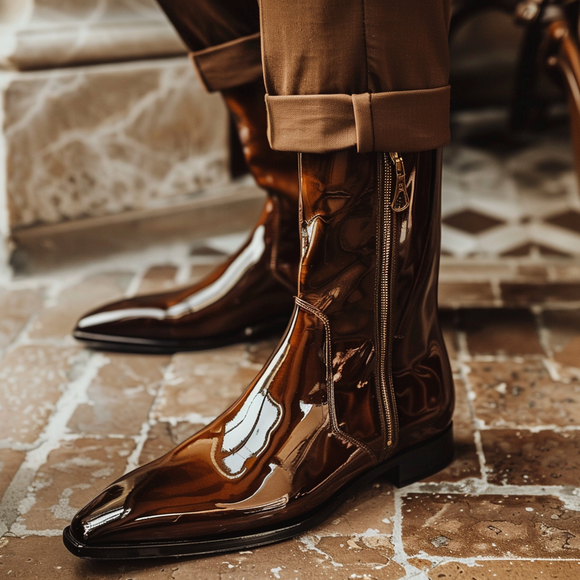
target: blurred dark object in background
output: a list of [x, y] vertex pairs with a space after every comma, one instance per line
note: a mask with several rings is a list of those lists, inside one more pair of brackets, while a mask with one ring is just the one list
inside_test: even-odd
[[564, 21], [573, 42], [577, 43], [578, 29], [578, 1], [506, 0], [455, 0], [453, 7], [453, 18], [451, 28], [451, 65], [452, 109], [456, 111], [486, 108], [509, 108], [511, 112], [511, 124], [514, 129], [541, 129], [548, 123], [562, 117], [565, 111], [566, 89], [561, 74], [550, 74], [548, 63], [550, 50], [557, 51], [559, 47], [547, 46], [550, 24], [556, 21]]
[[[511, 1], [504, 11], [499, 9], [490, 1], [456, 0], [454, 4], [454, 13], [451, 31], [451, 66], [452, 110], [459, 110], [494, 107], [509, 107], [513, 98], [519, 50], [524, 30], [516, 24], [513, 15], [516, 2]], [[558, 98], [559, 92], [548, 84], [548, 90], [552, 99]]]
[[[457, 111], [484, 109], [508, 110], [509, 127], [515, 134], [538, 130], [553, 129], [564, 122], [571, 132], [578, 182], [580, 186], [580, 55], [578, 34], [579, 0], [455, 0], [450, 34], [451, 44], [451, 58], [452, 110]], [[456, 134], [473, 135], [473, 129], [460, 127]]]

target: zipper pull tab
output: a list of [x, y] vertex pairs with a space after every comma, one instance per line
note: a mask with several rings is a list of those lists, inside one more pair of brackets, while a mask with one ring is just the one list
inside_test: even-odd
[[410, 206], [410, 200], [407, 189], [405, 169], [403, 159], [396, 152], [390, 154], [392, 162], [394, 163], [396, 176], [395, 183], [395, 189], [391, 206], [393, 211], [398, 212], [403, 212]]

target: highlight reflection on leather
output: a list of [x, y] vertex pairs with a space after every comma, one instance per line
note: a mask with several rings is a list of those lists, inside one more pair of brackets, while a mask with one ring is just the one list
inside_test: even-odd
[[411, 200], [411, 206], [407, 212], [396, 214], [395, 235], [398, 239], [396, 260], [397, 268], [396, 284], [392, 285], [393, 369], [393, 383], [397, 402], [400, 440], [410, 445], [441, 432], [451, 421], [454, 405], [453, 381], [448, 356], [438, 321], [437, 295], [440, 241], [440, 195], [429, 195], [430, 190], [441, 191], [441, 151], [430, 152], [404, 154]]
[[248, 270], [258, 264], [262, 258], [266, 249], [264, 225], [259, 225], [254, 231], [248, 243], [227, 266], [220, 277], [198, 291], [187, 296], [182, 300], [164, 309], [158, 308], [129, 308], [100, 312], [82, 318], [76, 326], [80, 329], [115, 322], [129, 318], [142, 317], [160, 319], [167, 318], [171, 319], [194, 313], [213, 305], [234, 289], [240, 282], [241, 277], [247, 274]]
[[299, 256], [299, 238], [296, 230], [297, 212], [297, 154], [272, 151], [267, 141], [263, 85], [255, 84], [224, 91], [224, 98], [235, 119], [248, 165], [257, 182], [267, 190], [268, 196], [262, 215], [244, 246], [222, 266], [199, 283], [178, 290], [117, 301], [90, 312], [78, 322], [74, 334], [76, 338], [103, 345], [132, 348], [148, 347], [173, 350], [210, 347], [242, 340], [283, 329], [292, 311]]
[[[349, 483], [382, 463], [386, 464], [415, 442], [424, 442], [448, 428], [453, 405], [452, 385], [437, 323], [435, 297], [438, 202], [434, 200], [438, 184], [438, 157], [432, 152], [404, 157], [416, 180], [408, 216], [395, 218], [394, 227], [400, 233], [404, 221], [407, 231], [403, 241], [399, 235], [392, 238], [393, 259], [387, 272], [377, 267], [377, 245], [384, 240], [377, 232], [378, 219], [384, 205], [383, 192], [378, 190], [377, 154], [359, 154], [351, 150], [322, 155], [302, 155], [302, 251], [299, 294], [289, 325], [281, 342], [253, 383], [234, 405], [204, 429], [161, 458], [119, 479], [76, 515], [70, 527], [74, 538], [85, 546], [138, 545], [142, 543], [196, 542], [213, 538], [232, 538], [255, 531], [270, 531], [308, 518]], [[393, 364], [396, 405], [401, 427], [398, 447], [385, 448], [386, 412], [377, 378], [380, 367], [389, 363], [377, 356], [377, 341], [383, 338], [376, 322], [378, 281], [386, 275], [390, 281], [392, 333], [406, 333], [396, 340]]]
[[[218, 535], [226, 524], [229, 532], [259, 527], [297, 515], [323, 500], [343, 483], [346, 471], [363, 467], [369, 460], [361, 461], [359, 449], [331, 433], [329, 423], [324, 364], [319, 355], [325, 329], [317, 317], [307, 312], [296, 310], [286, 336], [279, 349], [247, 392], [227, 413], [166, 456], [134, 472], [112, 486], [73, 520], [73, 532], [85, 542], [106, 544], [117, 541], [172, 540]], [[294, 366], [300, 362], [305, 371], [294, 374]]]

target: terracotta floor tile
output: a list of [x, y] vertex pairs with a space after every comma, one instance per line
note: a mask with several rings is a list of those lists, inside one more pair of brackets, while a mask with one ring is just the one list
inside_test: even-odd
[[502, 298], [505, 304], [510, 305], [533, 304], [540, 304], [557, 302], [580, 301], [580, 284], [577, 282], [558, 282], [541, 284], [519, 283], [510, 283], [506, 282], [500, 284]]
[[10, 449], [0, 449], [0, 500], [1, 500], [18, 469], [22, 463], [25, 457], [25, 452], [21, 451], [17, 451]]
[[517, 274], [523, 278], [525, 278], [529, 280], [533, 279], [535, 281], [539, 282], [547, 280], [548, 276], [548, 270], [546, 266], [541, 265], [519, 265], [517, 268]]
[[566, 509], [561, 500], [548, 496], [499, 496], [487, 495], [477, 496], [455, 495], [411, 494], [403, 498], [403, 539], [406, 553], [411, 556], [432, 556], [452, 558], [502, 557], [506, 555], [511, 558], [559, 558], [580, 559], [580, 513]]
[[444, 308], [439, 311], [439, 319], [446, 347], [449, 355], [453, 372], [457, 373], [459, 369], [458, 364], [458, 343], [456, 323], [456, 310]]
[[29, 321], [33, 315], [40, 311], [42, 304], [42, 294], [41, 290], [24, 289], [19, 290], [9, 290], [0, 294], [0, 348], [4, 348], [12, 342]]
[[551, 347], [557, 352], [561, 350], [572, 340], [580, 335], [580, 309], [574, 308], [575, 309], [552, 310], [544, 310], [542, 316], [542, 321], [549, 332], [549, 342]]
[[176, 287], [175, 281], [175, 277], [177, 273], [177, 267], [170, 265], [165, 265], [163, 266], [154, 266], [148, 269], [142, 279], [138, 289], [137, 294], [144, 294], [161, 292], [170, 290]]
[[566, 384], [553, 381], [544, 367], [541, 361], [528, 360], [521, 362], [512, 361], [502, 362], [469, 362], [470, 371], [469, 379], [475, 396], [473, 404], [476, 417], [489, 426], [499, 428], [515, 428], [527, 426], [557, 425], [561, 426], [580, 425], [580, 384]]
[[57, 338], [61, 339], [69, 336], [79, 318], [87, 312], [108, 302], [122, 297], [134, 275], [129, 272], [114, 272], [94, 275], [71, 287], [64, 289], [57, 298], [56, 304], [42, 311], [34, 323], [29, 333], [31, 338]]
[[475, 561], [472, 565], [453, 562], [437, 565], [428, 572], [428, 580], [573, 580], [577, 580], [580, 576], [580, 562], [574, 561], [543, 561], [539, 560], [533, 561], [520, 561], [516, 560], [506, 561], [492, 561]]
[[147, 419], [156, 394], [161, 385], [164, 373], [170, 361], [170, 356], [152, 356], [129, 354], [107, 353], [108, 363], [102, 367], [88, 389], [88, 402], [78, 406], [69, 423], [70, 430], [76, 433], [108, 435], [106, 434], [138, 435], [142, 425]]
[[77, 559], [64, 548], [59, 537], [30, 537], [25, 539], [11, 538], [4, 539], [0, 557], [0, 576], [17, 580], [80, 580], [255, 580], [344, 580], [350, 578], [364, 580], [402, 580], [405, 576], [404, 570], [386, 556], [383, 546], [372, 547], [372, 541], [367, 538], [313, 538], [305, 542], [293, 540], [244, 552], [194, 559], [99, 562]]
[[494, 300], [493, 290], [489, 282], [441, 282], [439, 285], [439, 306], [449, 308], [461, 306], [466, 307], [473, 305], [479, 306], [493, 304]]
[[513, 277], [516, 271], [512, 264], [508, 262], [502, 262], [498, 260], [482, 260], [459, 259], [452, 257], [447, 257], [443, 256], [441, 260], [441, 266], [440, 279], [443, 281], [455, 281], [459, 279], [466, 281], [487, 281], [492, 278], [499, 279], [508, 279]]
[[455, 456], [453, 462], [445, 469], [425, 480], [429, 482], [456, 482], [468, 478], [481, 478], [480, 464], [475, 445], [473, 423], [467, 397], [465, 386], [462, 381], [455, 381], [456, 397], [456, 405], [453, 419], [454, 429]]
[[534, 317], [528, 309], [463, 309], [458, 312], [458, 328], [466, 333], [469, 352], [473, 355], [522, 355], [531, 354], [538, 355], [543, 353], [538, 334]]
[[580, 277], [580, 265], [577, 260], [571, 260], [571, 261], [562, 265], [557, 263], [550, 265], [550, 271], [553, 278], [554, 279], [561, 282], [577, 282]]
[[568, 309], [564, 310], [547, 310], [543, 312], [543, 322], [548, 330], [548, 340], [553, 352], [554, 359], [561, 364], [565, 366], [580, 368], [580, 309]]
[[[173, 580], [253, 580], [258, 578], [266, 580], [325, 579], [329, 580], [350, 578], [386, 580], [403, 580], [405, 571], [393, 562], [377, 570], [367, 567], [353, 572], [352, 565], [347, 568], [334, 565], [324, 560], [322, 554], [314, 553], [317, 561], [307, 560], [309, 554], [293, 541], [240, 554], [235, 554], [191, 560], [176, 560], [121, 562], [102, 563], [77, 559], [65, 550], [59, 537], [30, 537], [25, 539], [9, 538], [2, 539], [0, 559], [0, 576], [17, 580], [45, 580], [55, 578], [62, 580]], [[576, 580], [580, 573], [580, 562], [551, 560], [519, 561], [514, 559], [505, 561], [474, 561], [472, 565], [450, 562], [437, 565], [426, 570], [428, 580]], [[412, 558], [411, 563], [415, 564], [417, 560]], [[352, 553], [356, 549], [348, 547]]]
[[490, 430], [481, 432], [482, 443], [488, 474], [488, 481], [493, 484], [522, 485], [564, 485], [577, 486], [580, 481], [580, 431], [557, 433], [550, 431], [533, 432], [522, 430]]
[[46, 463], [39, 468], [28, 490], [28, 496], [23, 503], [25, 507], [12, 530], [18, 535], [22, 535], [31, 530], [56, 530], [64, 528], [77, 511], [92, 499], [110, 483], [124, 473], [129, 455], [133, 450], [135, 443], [130, 439], [85, 439], [63, 442], [60, 447], [50, 453]]
[[195, 264], [191, 266], [189, 283], [195, 283], [199, 281], [212, 272], [226, 259], [223, 255], [222, 257], [217, 257], [215, 263], [207, 264]]
[[46, 345], [21, 346], [10, 352], [0, 362], [0, 440], [31, 444], [38, 438], [70, 378], [68, 374], [80, 349], [73, 347], [58, 347]]
[[467, 391], [465, 382], [462, 379], [454, 378], [455, 396], [455, 407], [453, 417], [453, 421], [455, 429], [460, 429], [473, 432], [473, 419], [468, 400], [469, 395]]
[[554, 355], [554, 359], [559, 363], [565, 367], [569, 367], [571, 369], [580, 369], [580, 336], [573, 339], [559, 352]]
[[316, 548], [320, 550], [332, 558], [333, 561], [344, 566], [351, 564], [384, 565], [388, 564], [389, 560], [385, 552], [392, 552], [392, 546], [388, 538], [380, 538], [376, 536], [371, 540], [365, 537], [360, 538], [344, 536], [342, 537], [323, 537], [316, 543]]
[[[23, 539], [17, 538], [3, 538], [0, 550], [0, 578], [19, 580], [175, 580], [175, 575], [185, 563], [173, 560], [151, 561], [136, 561], [129, 563], [123, 561], [101, 562], [79, 559], [74, 556], [63, 546], [61, 537], [28, 537]], [[213, 570], [207, 570], [206, 573], [197, 566], [195, 580], [219, 580], [220, 576], [217, 568], [221, 564], [214, 559], [207, 560], [213, 566]]]
[[155, 409], [156, 416], [162, 418], [187, 418], [191, 413], [195, 416], [210, 417], [216, 416], [227, 408], [253, 380], [261, 366], [249, 363], [246, 358], [246, 346], [241, 344], [214, 350], [176, 354], [172, 359], [173, 368], [163, 387], [162, 396]]
[[[317, 538], [309, 537], [302, 542], [298, 539], [254, 550], [248, 553], [226, 555], [220, 558], [221, 565], [216, 569], [215, 564], [213, 569], [220, 572], [219, 580], [246, 580], [262, 578], [269, 580], [316, 580], [320, 579], [343, 580], [350, 578], [358, 578], [362, 580], [399, 580], [405, 577], [404, 570], [386, 555], [389, 548], [381, 544], [372, 548], [368, 546], [371, 542], [368, 538], [362, 539], [345, 537], [327, 538]], [[176, 574], [176, 580], [184, 580], [191, 577], [186, 576], [187, 569], [183, 567], [183, 575]]]
[[29, 537], [24, 539], [16, 538], [4, 538], [0, 540], [0, 577], [18, 580], [46, 580], [50, 579], [71, 580], [85, 577], [77, 575], [80, 561], [63, 549], [61, 537]]
[[[356, 534], [364, 534], [371, 529], [370, 535], [376, 535], [387, 536], [392, 534], [393, 520], [395, 510], [394, 503], [393, 486], [388, 483], [378, 481], [361, 490], [342, 506], [323, 523], [312, 530], [311, 534], [318, 536], [352, 536]], [[392, 552], [392, 545], [388, 545], [390, 555]]]

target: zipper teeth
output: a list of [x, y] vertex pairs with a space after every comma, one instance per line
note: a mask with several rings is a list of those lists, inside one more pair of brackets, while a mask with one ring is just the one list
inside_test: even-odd
[[392, 215], [390, 209], [392, 198], [393, 175], [389, 161], [393, 159], [393, 154], [384, 153], [383, 157], [384, 177], [384, 199], [382, 205], [383, 240], [382, 241], [380, 281], [380, 327], [379, 331], [380, 341], [380, 380], [384, 406], [387, 420], [387, 439], [386, 443], [389, 448], [393, 443], [393, 422], [389, 394], [391, 387], [391, 357], [388, 351], [389, 340], [388, 335], [389, 313], [390, 304], [389, 297], [391, 251], [392, 241]]
[[307, 234], [304, 228], [304, 217], [302, 181], [303, 169], [303, 162], [302, 153], [298, 153], [298, 169], [299, 185], [298, 208], [298, 224], [300, 235], [300, 252], [298, 273], [297, 295], [301, 296], [302, 286], [301, 279], [302, 265], [306, 250], [307, 238]]

